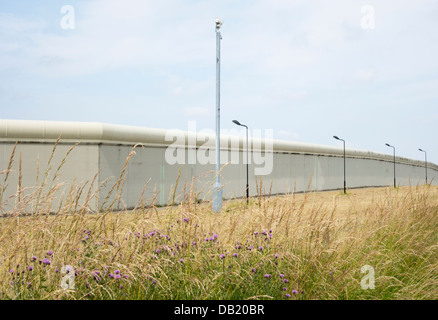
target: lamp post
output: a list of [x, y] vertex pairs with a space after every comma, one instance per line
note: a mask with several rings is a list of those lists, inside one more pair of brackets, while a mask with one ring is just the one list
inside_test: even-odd
[[332, 137], [338, 140], [343, 141], [343, 145], [344, 159], [344, 194], [346, 194], [346, 168], [345, 151], [345, 140], [338, 138], [340, 137], [334, 136]]
[[425, 153], [425, 164], [426, 180], [426, 185], [427, 183], [427, 152], [425, 150], [419, 149], [418, 150]]
[[396, 188], [396, 171], [395, 156], [395, 147], [387, 143], [384, 144], [387, 146], [393, 148], [393, 156], [394, 172], [394, 188]]
[[249, 160], [248, 154], [249, 150], [248, 135], [248, 126], [245, 125], [236, 120], [231, 121], [237, 125], [242, 126], [246, 128], [246, 191], [247, 205], [249, 202], [249, 163], [248, 158]]
[[219, 171], [220, 169], [220, 45], [221, 35], [219, 30], [221, 27], [223, 22], [219, 18], [215, 19], [216, 30], [216, 172], [215, 183], [213, 184], [212, 201], [212, 209], [215, 213], [219, 212], [222, 206], [222, 198], [223, 190], [220, 181]]

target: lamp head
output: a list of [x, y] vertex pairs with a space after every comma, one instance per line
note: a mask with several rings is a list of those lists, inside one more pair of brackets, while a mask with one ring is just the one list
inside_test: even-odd
[[216, 29], [218, 30], [220, 29], [223, 23], [223, 21], [221, 19], [217, 18], [215, 19]]
[[232, 120], [233, 124], [234, 122], [235, 124], [240, 126], [241, 125], [239, 121], [235, 120]]
[[385, 143], [386, 146], [390, 147], [392, 146], [387, 143]]
[[335, 136], [332, 137], [338, 140], [340, 140], [339, 137]]

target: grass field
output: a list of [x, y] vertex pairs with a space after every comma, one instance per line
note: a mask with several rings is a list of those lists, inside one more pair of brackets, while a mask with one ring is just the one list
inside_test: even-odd
[[[438, 299], [438, 187], [426, 185], [414, 187], [358, 189], [352, 190], [346, 195], [339, 191], [292, 194], [277, 197], [260, 194], [247, 205], [244, 199], [226, 201], [220, 214], [211, 213], [210, 203], [198, 203], [193, 189], [188, 188], [186, 193], [180, 195], [181, 204], [162, 208], [150, 206], [128, 211], [107, 210], [100, 213], [90, 214], [69, 195], [57, 214], [49, 216], [45, 201], [50, 202], [50, 190], [43, 194], [36, 188], [34, 197], [26, 200], [27, 204], [39, 202], [30, 216], [20, 216], [20, 201], [16, 205], [16, 214], [0, 219], [0, 299], [270, 299]], [[7, 182], [7, 172], [2, 172], [2, 181]]]

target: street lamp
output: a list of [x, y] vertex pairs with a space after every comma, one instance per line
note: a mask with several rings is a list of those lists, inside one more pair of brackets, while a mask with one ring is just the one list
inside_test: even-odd
[[427, 183], [427, 152], [425, 150], [419, 149], [418, 150], [425, 153], [425, 163], [426, 179], [426, 185]]
[[248, 126], [245, 125], [236, 120], [231, 121], [237, 125], [242, 126], [246, 128], [246, 169], [246, 191], [247, 205], [249, 202], [249, 166], [248, 155], [249, 149], [248, 136]]
[[220, 41], [222, 38], [219, 30], [223, 23], [220, 19], [216, 18], [215, 20], [216, 30], [215, 28], [216, 34], [216, 172], [215, 183], [213, 184], [212, 201], [212, 209], [215, 213], [219, 212], [222, 206], [222, 198], [223, 190], [220, 181], [219, 171], [220, 169]]
[[340, 137], [334, 136], [332, 137], [338, 140], [343, 141], [344, 160], [344, 194], [346, 194], [346, 169], [345, 152], [345, 140], [338, 138]]
[[387, 143], [384, 144], [387, 146], [393, 148], [393, 156], [394, 172], [394, 188], [396, 188], [396, 171], [395, 156], [395, 147]]

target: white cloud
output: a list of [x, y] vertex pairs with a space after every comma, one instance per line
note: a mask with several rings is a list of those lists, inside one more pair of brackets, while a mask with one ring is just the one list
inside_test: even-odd
[[371, 70], [360, 70], [356, 72], [356, 78], [362, 80], [370, 80], [374, 78], [375, 76], [374, 72]]
[[204, 116], [212, 114], [208, 108], [200, 107], [187, 107], [183, 109], [184, 114], [188, 116]]
[[289, 140], [294, 140], [298, 139], [299, 135], [297, 133], [284, 130], [280, 130], [276, 132], [276, 136], [280, 139]]

